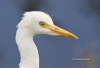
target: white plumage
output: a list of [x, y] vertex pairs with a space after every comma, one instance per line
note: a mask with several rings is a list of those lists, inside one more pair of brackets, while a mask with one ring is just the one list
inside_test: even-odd
[[20, 54], [21, 59], [20, 60], [19, 68], [39, 68], [39, 57], [38, 50], [33, 40], [33, 37], [37, 34], [41, 34], [56, 35], [61, 35], [76, 39], [78, 39], [75, 35], [65, 30], [54, 25], [52, 20], [50, 16], [47, 14], [43, 12], [39, 11], [32, 11], [30, 12], [26, 12], [24, 15], [24, 16], [20, 22], [17, 26], [18, 28], [16, 34], [16, 42], [18, 46]]

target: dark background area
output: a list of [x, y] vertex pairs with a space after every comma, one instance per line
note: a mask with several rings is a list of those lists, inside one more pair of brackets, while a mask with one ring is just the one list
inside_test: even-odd
[[[43, 11], [49, 14], [52, 18], [54, 22], [54, 24], [67, 30], [73, 33], [77, 36], [78, 36], [79, 40], [76, 40], [68, 38], [61, 36], [56, 36], [42, 35], [38, 35], [34, 37], [34, 40], [38, 48], [40, 57], [40, 68], [100, 68], [100, 45], [100, 0], [0, 0], [0, 68], [18, 68], [18, 64], [20, 61], [20, 57], [19, 53], [18, 48], [15, 42], [15, 36], [17, 28], [16, 27], [18, 23], [19, 23], [24, 12], [31, 11]], [[74, 58], [87, 58], [91, 60], [89, 61], [77, 61], [71, 60]]]

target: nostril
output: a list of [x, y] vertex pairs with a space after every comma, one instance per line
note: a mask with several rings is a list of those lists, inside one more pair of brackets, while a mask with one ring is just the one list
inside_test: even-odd
[[54, 29], [58, 30], [60, 29], [56, 28]]

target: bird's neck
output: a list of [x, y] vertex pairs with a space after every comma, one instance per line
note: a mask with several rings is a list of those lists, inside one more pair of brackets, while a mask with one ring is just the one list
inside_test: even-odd
[[33, 35], [31, 35], [30, 31], [29, 31], [25, 29], [25, 30], [18, 28], [17, 32], [16, 33], [16, 42], [18, 46], [20, 54], [21, 59], [20, 60], [19, 68], [39, 68], [39, 57], [37, 48], [34, 42], [33, 41]]

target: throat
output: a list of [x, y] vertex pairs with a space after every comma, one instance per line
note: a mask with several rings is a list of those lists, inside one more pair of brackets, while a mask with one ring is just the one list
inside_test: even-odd
[[19, 51], [21, 59], [20, 60], [19, 68], [39, 68], [39, 59], [38, 50], [34, 42], [33, 41], [33, 35], [29, 35], [31, 34], [27, 32], [29, 31], [21, 30], [18, 29], [16, 33], [16, 42], [18, 46]]

